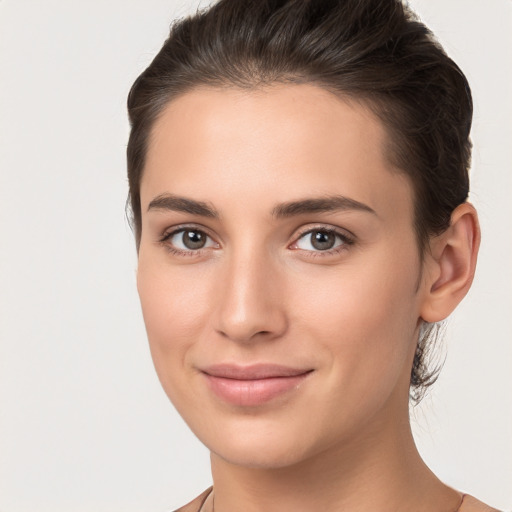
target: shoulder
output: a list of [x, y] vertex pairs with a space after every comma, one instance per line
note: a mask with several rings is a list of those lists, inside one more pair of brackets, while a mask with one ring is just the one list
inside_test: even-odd
[[207, 489], [193, 500], [187, 504], [180, 508], [173, 512], [198, 512], [206, 499], [212, 490], [212, 487]]
[[459, 512], [499, 512], [498, 510], [490, 506], [485, 504], [482, 502], [471, 496], [466, 494], [463, 499]]

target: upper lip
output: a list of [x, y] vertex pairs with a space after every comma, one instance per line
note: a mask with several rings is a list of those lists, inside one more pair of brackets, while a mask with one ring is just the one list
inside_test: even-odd
[[253, 380], [277, 377], [289, 377], [301, 375], [312, 371], [312, 369], [296, 368], [275, 364], [255, 364], [247, 366], [243, 366], [231, 364], [217, 364], [200, 369], [205, 373], [211, 376], [225, 378], [240, 380]]

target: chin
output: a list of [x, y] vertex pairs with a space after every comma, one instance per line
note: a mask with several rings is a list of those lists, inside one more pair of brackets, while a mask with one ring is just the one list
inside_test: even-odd
[[303, 454], [297, 452], [296, 449], [292, 450], [288, 450], [284, 447], [274, 448], [276, 447], [247, 446], [244, 448], [224, 446], [217, 450], [211, 449], [211, 453], [230, 464], [253, 469], [279, 469], [292, 466], [304, 460]]
[[197, 436], [214, 455], [231, 464], [249, 468], [268, 469], [275, 469], [287, 467], [297, 464], [312, 455], [310, 452], [314, 447], [308, 447], [307, 438], [304, 433], [298, 437], [295, 429], [289, 430], [264, 421], [254, 422], [254, 418], [248, 422], [238, 422], [234, 425], [205, 432], [195, 431]]

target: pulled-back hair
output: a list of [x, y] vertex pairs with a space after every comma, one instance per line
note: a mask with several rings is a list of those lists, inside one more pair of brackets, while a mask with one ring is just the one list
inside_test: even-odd
[[[315, 84], [344, 98], [353, 99], [367, 105], [382, 122], [387, 132], [387, 157], [394, 166], [410, 178], [414, 192], [414, 225], [421, 257], [428, 248], [429, 238], [440, 234], [449, 226], [452, 211], [468, 197], [471, 148], [469, 136], [472, 117], [472, 98], [467, 80], [457, 65], [448, 57], [427, 27], [399, 0], [220, 0], [211, 6], [173, 24], [168, 38], [160, 51], [145, 71], [135, 81], [127, 98], [131, 130], [127, 150], [129, 189], [129, 207], [138, 248], [142, 228], [141, 217], [140, 188], [151, 130], [157, 118], [171, 100], [199, 86], [252, 89], [276, 83], [297, 84]], [[411, 397], [418, 402], [426, 387], [435, 381], [438, 370], [429, 370], [425, 362], [425, 353], [432, 330], [427, 327], [419, 340], [411, 374]]]

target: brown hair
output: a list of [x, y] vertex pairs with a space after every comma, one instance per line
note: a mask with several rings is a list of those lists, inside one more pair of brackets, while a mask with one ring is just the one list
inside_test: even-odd
[[[170, 100], [198, 86], [252, 88], [274, 83], [312, 83], [343, 97], [349, 97], [367, 104], [384, 124], [388, 133], [388, 156], [392, 163], [410, 178], [416, 199], [414, 224], [421, 256], [427, 248], [429, 238], [442, 232], [449, 226], [452, 211], [467, 199], [469, 188], [468, 172], [471, 153], [470, 131], [472, 116], [472, 98], [467, 80], [459, 68], [445, 53], [427, 27], [399, 0], [220, 0], [208, 8], [173, 24], [168, 38], [150, 65], [135, 81], [128, 96], [128, 109], [131, 128], [127, 151], [131, 219], [138, 248], [141, 235], [140, 185], [152, 126]], [[435, 381], [438, 370], [429, 370], [425, 362], [425, 353], [432, 329], [426, 328], [426, 335], [420, 338], [411, 374], [411, 397], [418, 402], [429, 384]]]

